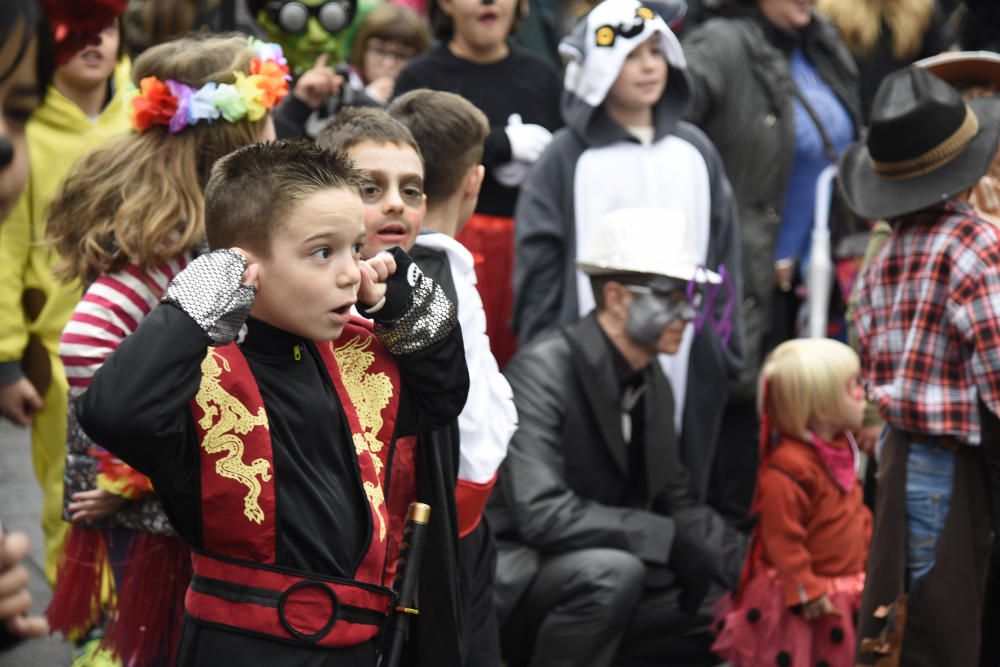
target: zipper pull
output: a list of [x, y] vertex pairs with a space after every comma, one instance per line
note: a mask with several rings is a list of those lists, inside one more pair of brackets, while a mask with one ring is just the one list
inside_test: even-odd
[[295, 361], [301, 361], [302, 357], [301, 345], [295, 345], [293, 348], [293, 357]]

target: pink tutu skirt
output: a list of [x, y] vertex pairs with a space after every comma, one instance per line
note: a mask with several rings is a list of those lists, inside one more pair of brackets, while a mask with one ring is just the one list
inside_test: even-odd
[[834, 605], [841, 613], [840, 617], [826, 616], [810, 621], [805, 619], [800, 612], [785, 605], [783, 591], [773, 570], [759, 566], [746, 586], [739, 604], [734, 604], [731, 596], [726, 596], [719, 604], [713, 627], [717, 635], [711, 650], [734, 667], [850, 667], [854, 664], [855, 642], [855, 615], [859, 610], [865, 577], [863, 572], [847, 576], [827, 578], [827, 593]]

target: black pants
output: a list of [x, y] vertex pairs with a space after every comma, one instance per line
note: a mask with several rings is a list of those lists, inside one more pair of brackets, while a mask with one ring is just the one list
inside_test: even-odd
[[708, 613], [689, 616], [679, 610], [680, 589], [676, 587], [648, 587], [648, 569], [635, 555], [616, 549], [592, 548], [543, 557], [536, 577], [514, 610], [507, 617], [503, 630], [504, 655], [511, 667], [610, 667], [614, 665], [649, 665], [666, 663], [677, 667], [716, 664], [708, 649], [711, 642]]
[[467, 667], [501, 667], [499, 626], [494, 601], [494, 583], [497, 559], [496, 545], [485, 515], [479, 525], [459, 542], [460, 556], [464, 591], [468, 613], [466, 628], [465, 654], [464, 663]]

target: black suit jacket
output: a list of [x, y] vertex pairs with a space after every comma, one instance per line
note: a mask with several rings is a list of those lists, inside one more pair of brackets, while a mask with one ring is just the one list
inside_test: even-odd
[[[497, 534], [502, 557], [497, 579], [501, 601], [517, 598], [529, 586], [536, 567], [530, 565], [547, 554], [596, 547], [616, 548], [635, 554], [652, 569], [666, 568], [674, 551], [681, 547], [697, 549], [705, 568], [724, 585], [734, 584], [742, 561], [744, 540], [709, 507], [698, 504], [691, 489], [688, 474], [680, 462], [673, 424], [673, 400], [669, 384], [656, 362], [646, 367], [645, 428], [646, 494], [640, 494], [629, 474], [627, 450], [621, 429], [619, 390], [609, 346], [593, 314], [560, 332], [522, 349], [505, 369], [519, 415], [519, 427], [513, 439], [488, 511]], [[505, 570], [504, 563], [516, 561], [518, 565]]]

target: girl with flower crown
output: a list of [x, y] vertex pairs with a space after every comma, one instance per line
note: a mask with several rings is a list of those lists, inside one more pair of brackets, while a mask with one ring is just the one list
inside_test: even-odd
[[718, 635], [712, 650], [735, 667], [764, 667], [802, 665], [849, 667], [854, 664], [855, 634], [854, 617], [860, 606], [872, 529], [872, 514], [864, 504], [856, 469], [858, 451], [851, 432], [861, 427], [866, 395], [859, 382], [860, 364], [857, 354], [848, 346], [832, 339], [797, 339], [780, 344], [765, 360], [760, 376], [761, 460], [754, 511], [759, 517], [741, 579], [733, 596], [724, 602], [714, 625]]
[[[132, 133], [95, 151], [75, 164], [50, 209], [48, 240], [63, 257], [58, 273], [65, 280], [81, 280], [88, 288], [62, 334], [60, 354], [70, 386], [65, 518], [73, 523], [48, 614], [52, 627], [74, 637], [106, 623], [103, 645], [128, 665], [172, 664], [183, 613], [183, 595], [191, 573], [188, 549], [169, 524], [148, 480], [87, 438], [77, 424], [73, 403], [86, 390], [94, 373], [158, 302], [168, 283], [202, 249], [205, 230], [203, 190], [215, 160], [243, 146], [275, 137], [270, 111], [287, 93], [288, 69], [279, 47], [236, 37], [183, 38], [148, 49], [136, 60], [132, 75], [139, 87], [130, 101]], [[101, 608], [102, 584], [109, 572], [114, 583], [113, 605]]]

